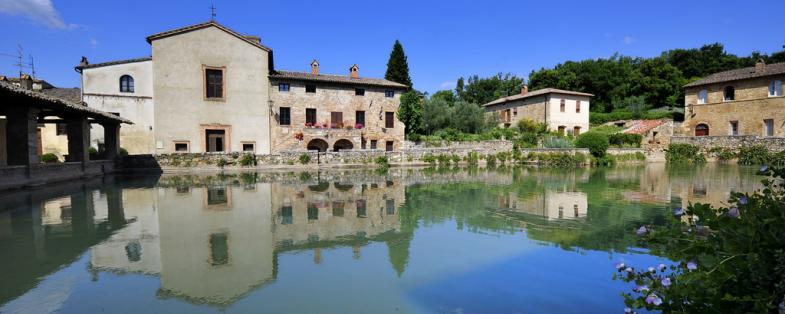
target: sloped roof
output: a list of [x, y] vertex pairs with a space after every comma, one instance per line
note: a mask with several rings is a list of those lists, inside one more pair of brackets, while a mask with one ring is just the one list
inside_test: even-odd
[[785, 62], [781, 63], [766, 64], [761, 72], [756, 70], [755, 66], [739, 69], [715, 73], [708, 76], [685, 85], [684, 87], [692, 87], [716, 83], [727, 82], [745, 79], [755, 78], [776, 75], [785, 74]]
[[81, 90], [78, 88], [51, 88], [45, 89], [39, 91], [47, 95], [62, 99], [76, 103], [82, 103], [81, 94]]
[[660, 118], [660, 120], [637, 120], [631, 121], [632, 125], [628, 128], [623, 131], [623, 133], [639, 134], [643, 134], [665, 123], [667, 121]]
[[501, 98], [485, 104], [482, 106], [490, 106], [505, 103], [512, 101], [524, 99], [548, 94], [560, 94], [580, 96], [593, 97], [594, 95], [592, 94], [580, 92], [564, 90], [552, 88], [545, 88], [525, 93], [527, 94], [518, 94]]
[[152, 41], [189, 32], [211, 27], [215, 27], [228, 33], [250, 44], [266, 51], [271, 52], [271, 49], [252, 39], [245, 35], [240, 34], [214, 21], [208, 21], [208, 22], [192, 25], [167, 31], [151, 35], [146, 38], [148, 43], [152, 43]]
[[[0, 81], [6, 80], [13, 83], [19, 83], [21, 78], [17, 77], [10, 77], [2, 75], [0, 75]], [[54, 86], [52, 85], [46, 81], [41, 79], [33, 79], [33, 82], [41, 84], [43, 89], [51, 88]]]
[[54, 110], [61, 110], [65, 112], [77, 112], [82, 113], [92, 118], [115, 121], [128, 124], [134, 124], [129, 120], [113, 114], [95, 109], [84, 105], [80, 102], [75, 102], [60, 98], [40, 92], [26, 89], [6, 82], [0, 82], [0, 98], [11, 97], [20, 97], [34, 101], [44, 107]]
[[136, 58], [132, 59], [120, 60], [113, 61], [100, 63], [90, 64], [83, 66], [77, 66], [76, 69], [86, 69], [102, 67], [123, 64], [140, 62], [151, 61], [153, 57], [143, 57], [141, 58]]
[[384, 79], [370, 78], [354, 78], [344, 75], [320, 74], [316, 75], [308, 72], [280, 71], [276, 71], [269, 76], [271, 79], [286, 80], [311, 81], [333, 83], [338, 84], [359, 85], [374, 86], [387, 87], [399, 89], [407, 89], [408, 86], [395, 82]]

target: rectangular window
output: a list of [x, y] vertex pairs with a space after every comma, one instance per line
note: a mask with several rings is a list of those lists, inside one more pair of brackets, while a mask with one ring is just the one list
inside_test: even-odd
[[738, 130], [738, 121], [730, 121], [730, 130], [729, 135], [734, 136], [735, 136], [739, 135]]
[[580, 135], [581, 133], [581, 127], [579, 126], [575, 126], [573, 131], [573, 135], [576, 136]]
[[181, 153], [189, 151], [188, 142], [175, 142], [174, 144], [175, 152], [181, 152]]
[[338, 217], [343, 217], [344, 215], [344, 208], [345, 203], [341, 201], [333, 201], [332, 204], [332, 212], [333, 216]]
[[255, 143], [242, 143], [242, 148], [243, 152], [254, 153], [255, 151]]
[[316, 85], [310, 84], [305, 85], [306, 93], [315, 93], [316, 91]]
[[385, 97], [388, 98], [393, 98], [395, 94], [395, 91], [393, 90], [386, 90], [385, 93]]
[[764, 122], [764, 135], [767, 136], [773, 136], [774, 134], [774, 123], [773, 119], [765, 119]]
[[312, 126], [316, 124], [317, 118], [317, 110], [314, 108], [306, 108], [306, 126]]
[[359, 89], [355, 89], [355, 95], [358, 96], [364, 96], [365, 94], [365, 89], [363, 89], [357, 88]]
[[228, 264], [229, 259], [228, 234], [224, 233], [220, 233], [218, 234], [211, 234], [209, 240], [210, 249], [211, 253], [210, 260], [211, 265], [216, 266]]
[[514, 115], [512, 116], [517, 116], [517, 107], [515, 108], [513, 108], [512, 114]]
[[205, 76], [206, 98], [211, 99], [222, 99], [224, 95], [223, 87], [224, 83], [223, 78], [223, 69], [207, 68], [205, 70]]
[[567, 135], [565, 134], [566, 130], [566, 127], [564, 126], [559, 126], [558, 129], [558, 133], [562, 135]]
[[279, 83], [278, 88], [279, 92], [289, 92], [290, 88], [290, 84], [288, 83]]
[[576, 102], [576, 113], [580, 113], [581, 111], [581, 101], [579, 100], [577, 101]]
[[394, 112], [386, 112], [385, 115], [385, 128], [394, 128]]
[[386, 146], [385, 150], [388, 151], [393, 151], [394, 143], [393, 141], [386, 141]]
[[287, 206], [283, 206], [281, 210], [281, 224], [284, 225], [292, 224], [293, 220], [293, 209], [291, 205]]
[[205, 130], [206, 142], [207, 146], [206, 152], [221, 152], [225, 151], [225, 146], [224, 148], [225, 142], [226, 134], [225, 130], [213, 130], [207, 129], [209, 130]]
[[342, 112], [331, 112], [331, 116], [330, 127], [333, 128], [342, 128], [343, 126]]
[[706, 104], [708, 101], [708, 94], [707, 90], [700, 90], [698, 94], [698, 104]]
[[366, 217], [366, 213], [367, 207], [366, 202], [364, 199], [360, 199], [355, 201], [356, 203], [356, 211], [357, 217], [361, 218], [365, 218]]
[[279, 124], [281, 125], [285, 125], [287, 126], [291, 124], [291, 122], [290, 107], [280, 107], [279, 110]]
[[394, 215], [395, 213], [395, 203], [394, 199], [387, 199], [385, 203], [386, 210], [386, 214], [389, 215]]
[[213, 188], [208, 188], [207, 195], [207, 200], [208, 198], [207, 205], [221, 205], [228, 204], [227, 187], [215, 187]]
[[357, 128], [363, 128], [365, 125], [365, 111], [356, 111], [355, 116], [355, 123]]
[[560, 102], [560, 112], [565, 112], [566, 104], [565, 105], [565, 101], [563, 98]]
[[377, 142], [379, 141], [375, 140], [371, 140], [370, 149], [377, 149]]
[[318, 212], [319, 210], [315, 203], [308, 203], [307, 206], [307, 217], [308, 221], [313, 221], [318, 220]]
[[769, 96], [772, 97], [782, 96], [782, 81], [780, 80], [774, 80], [770, 82], [769, 91]]
[[56, 135], [67, 135], [68, 133], [68, 128], [66, 123], [57, 123], [56, 126]]

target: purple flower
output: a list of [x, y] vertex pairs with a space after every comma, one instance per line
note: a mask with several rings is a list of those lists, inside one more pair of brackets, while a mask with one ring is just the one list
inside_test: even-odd
[[628, 307], [624, 309], [624, 313], [633, 313], [631, 308]]
[[728, 216], [732, 218], [738, 218], [739, 216], [739, 209], [736, 207], [731, 207], [728, 211]]
[[625, 272], [630, 273], [634, 271], [633, 268], [629, 267], [628, 267], [624, 269]]
[[679, 206], [679, 208], [675, 208], [673, 211], [673, 215], [677, 217], [680, 217], [684, 215], [685, 213], [685, 212], [682, 207], [681, 209]]
[[746, 205], [748, 204], [748, 200], [747, 196], [741, 196], [738, 201], [739, 204], [742, 205]]
[[696, 270], [697, 268], [697, 264], [695, 263], [697, 262], [691, 261], [687, 263], [686, 266], [688, 270]]
[[661, 271], [663, 271], [668, 267], [664, 264], [659, 264], [658, 267], [660, 270]]
[[620, 270], [624, 268], [625, 266], [625, 264], [621, 262], [617, 263], [613, 266], [618, 270]]
[[645, 226], [641, 226], [638, 230], [637, 228], [636, 234], [639, 236], [645, 235], [648, 231], [648, 230]]
[[671, 284], [672, 283], [670, 278], [668, 277], [661, 279], [661, 284], [666, 287], [669, 287]]
[[662, 299], [658, 296], [655, 294], [651, 294], [646, 297], [645, 302], [648, 304], [652, 304], [656, 306], [663, 304], [662, 303]]
[[760, 172], [767, 172], [769, 169], [768, 165], [762, 165], [760, 168]]
[[641, 292], [648, 291], [650, 290], [647, 285], [639, 285], [632, 289], [636, 292]]
[[647, 270], [651, 273], [655, 273], [656, 271], [657, 270], [653, 267], [648, 267], [648, 268]]

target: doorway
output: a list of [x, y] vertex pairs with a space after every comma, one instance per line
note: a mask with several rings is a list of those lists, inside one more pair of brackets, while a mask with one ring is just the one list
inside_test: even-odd
[[207, 152], [224, 152], [225, 150], [226, 134], [225, 130], [215, 130], [207, 129], [205, 131], [207, 147]]

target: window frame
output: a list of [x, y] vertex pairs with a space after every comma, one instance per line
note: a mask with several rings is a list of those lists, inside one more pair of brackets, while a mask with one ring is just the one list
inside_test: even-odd
[[55, 126], [56, 132], [56, 136], [67, 136], [68, 134], [68, 127], [67, 123], [56, 123]]
[[[225, 66], [214, 66], [202, 65], [202, 71], [203, 93], [203, 97], [205, 101], [225, 101], [227, 97], [226, 79], [227, 75], [226, 68]], [[221, 71], [221, 97], [209, 97], [208, 90], [209, 92], [208, 73], [207, 75], [208, 70], [211, 71]]]
[[574, 112], [579, 113], [581, 112], [581, 102], [582, 101], [578, 100], [576, 102], [576, 111]]
[[[278, 118], [278, 122], [280, 126], [291, 126], [291, 107], [279, 107]], [[286, 111], [286, 115], [284, 115], [284, 111]], [[284, 121], [284, 117], [286, 117], [286, 121]]]
[[[355, 113], [355, 127], [359, 124], [360, 124], [364, 127], [361, 128], [365, 128], [366, 126], [365, 111], [363, 110], [356, 110]], [[361, 116], [361, 120], [360, 118]]]
[[305, 87], [305, 93], [309, 93], [308, 94], [312, 93], [316, 93], [317, 88], [316, 85], [317, 84], [306, 84]]
[[770, 80], [769, 88], [768, 97], [779, 97], [783, 96], [782, 89], [782, 80], [772, 80], [771, 82]]
[[708, 103], [708, 90], [704, 89], [702, 89], [698, 91], [697, 98], [697, 103], [700, 104], [704, 104]]
[[365, 96], [365, 89], [363, 88], [355, 88], [355, 96]]
[[289, 92], [291, 87], [290, 84], [291, 83], [278, 83], [278, 91], [281, 92]]
[[395, 112], [390, 111], [386, 111], [385, 114], [385, 128], [390, 129], [394, 128], [395, 126]]
[[128, 74], [124, 74], [120, 77], [119, 81], [120, 85], [119, 92], [122, 93], [134, 93], [135, 91], [135, 82], [134, 77]]
[[395, 90], [385, 90], [385, 98], [394, 98], [395, 94]]
[[764, 122], [763, 135], [765, 137], [773, 137], [775, 132], [774, 131], [775, 124], [774, 123], [774, 119], [770, 118], [768, 119], [764, 119], [763, 122]]
[[[256, 142], [254, 141], [241, 141], [240, 145], [241, 151], [241, 152], [246, 153], [250, 153], [248, 152], [255, 154], [256, 152]], [[245, 148], [246, 145], [251, 145], [252, 149], [250, 151], [246, 151]]]
[[732, 136], [738, 136], [739, 134], [739, 121], [737, 120], [731, 120], [733, 121], [729, 121], [729, 135]]
[[[318, 118], [318, 112], [316, 108], [305, 108], [305, 120], [306, 126], [309, 122], [313, 126], [317, 124]], [[309, 118], [312, 118], [312, 122], [311, 119]], [[312, 117], [311, 114], [310, 113], [312, 113]]]
[[[723, 101], [726, 102], [735, 101], [735, 87], [730, 85], [729, 86], [725, 86], [723, 89]], [[729, 95], [728, 91], [732, 92]]]
[[[190, 153], [190, 147], [191, 149], [190, 141], [182, 140], [176, 140], [172, 142], [173, 153]], [[183, 145], [183, 143], [186, 147], [186, 150], [184, 151], [178, 151], [177, 149], [177, 145]]]
[[560, 112], [566, 112], [566, 101], [565, 99], [561, 99], [560, 102]]

